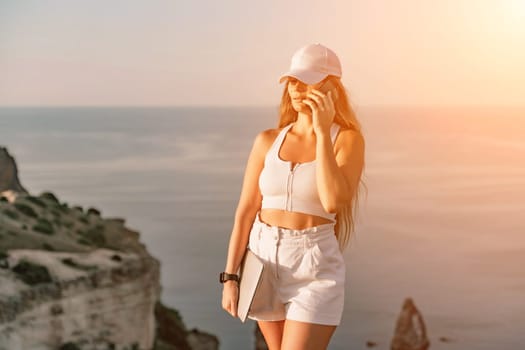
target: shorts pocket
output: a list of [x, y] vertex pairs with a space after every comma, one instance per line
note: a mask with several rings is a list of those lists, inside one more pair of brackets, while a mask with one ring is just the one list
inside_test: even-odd
[[326, 238], [317, 242], [312, 243], [311, 252], [314, 267], [313, 268], [317, 274], [327, 272], [332, 272], [338, 269], [342, 264], [344, 267], [344, 260], [340, 251], [339, 248], [338, 242], [335, 236], [334, 237]]
[[322, 264], [324, 264], [324, 260], [323, 253], [320, 247], [319, 248], [319, 243], [312, 243], [311, 248], [310, 246], [311, 263], [312, 267], [311, 268], [314, 273], [315, 278], [318, 274], [322, 267]]
[[314, 272], [312, 269], [312, 259], [308, 248], [305, 248], [302, 241], [295, 244], [279, 245], [279, 254], [278, 258], [279, 270], [283, 271], [283, 275], [289, 273], [292, 281], [299, 281], [310, 280], [314, 277]]

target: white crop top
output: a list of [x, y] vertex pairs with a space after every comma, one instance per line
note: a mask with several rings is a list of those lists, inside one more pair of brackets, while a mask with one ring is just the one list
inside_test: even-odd
[[[262, 203], [261, 208], [272, 208], [304, 213], [324, 217], [330, 219], [335, 222], [336, 213], [329, 213], [325, 211], [320, 201], [317, 187], [316, 176], [316, 160], [300, 163], [296, 163], [293, 169], [291, 169], [292, 162], [281, 159], [278, 154], [287, 132], [293, 126], [294, 122], [284, 127], [280, 132], [265, 156], [264, 165], [259, 178], [259, 186], [262, 197]], [[334, 144], [340, 126], [333, 122], [330, 132], [332, 144]]]

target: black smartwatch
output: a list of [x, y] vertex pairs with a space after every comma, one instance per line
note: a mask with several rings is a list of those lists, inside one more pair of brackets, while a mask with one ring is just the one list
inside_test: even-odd
[[234, 280], [238, 282], [239, 282], [239, 276], [236, 274], [230, 274], [225, 272], [221, 272], [219, 278], [220, 283], [223, 283], [227, 281], [228, 280]]

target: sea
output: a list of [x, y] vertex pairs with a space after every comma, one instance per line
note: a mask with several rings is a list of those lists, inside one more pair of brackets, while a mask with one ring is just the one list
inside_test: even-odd
[[[424, 320], [431, 350], [525, 350], [525, 107], [493, 106], [356, 106], [355, 110], [365, 138], [365, 167], [360, 188], [355, 230], [351, 245], [344, 253], [347, 269], [344, 317], [331, 339], [329, 350], [368, 349], [366, 342], [375, 342], [374, 349], [389, 350], [398, 317], [405, 299], [411, 297]], [[0, 143], [15, 158], [21, 183], [33, 195], [50, 190], [64, 203], [100, 209], [103, 217], [125, 218], [126, 227], [137, 231], [150, 253], [161, 261], [162, 303], [179, 310], [187, 327], [211, 333], [218, 337], [221, 349], [254, 349], [255, 320], [240, 321], [221, 308], [222, 287], [217, 278], [225, 267], [228, 245], [247, 160], [255, 137], [261, 130], [278, 127], [278, 106], [244, 107], [6, 107], [0, 108]]]

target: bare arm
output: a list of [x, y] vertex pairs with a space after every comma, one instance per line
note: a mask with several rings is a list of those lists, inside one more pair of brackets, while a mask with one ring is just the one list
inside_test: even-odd
[[249, 239], [249, 234], [256, 215], [261, 206], [262, 198], [258, 184], [259, 176], [264, 165], [264, 158], [267, 151], [272, 142], [271, 137], [272, 131], [269, 129], [258, 134], [255, 139], [247, 163], [240, 198], [235, 214], [234, 224], [230, 239], [229, 244], [226, 266], [224, 271], [228, 273], [237, 273]]
[[316, 172], [317, 182], [321, 202], [326, 211], [332, 213], [336, 213], [340, 207], [350, 200], [357, 189], [358, 183], [363, 169], [364, 161], [364, 140], [361, 135], [351, 130], [341, 130], [336, 142], [340, 146], [334, 156], [334, 147], [329, 135], [321, 135], [317, 136], [316, 150], [318, 157]]

